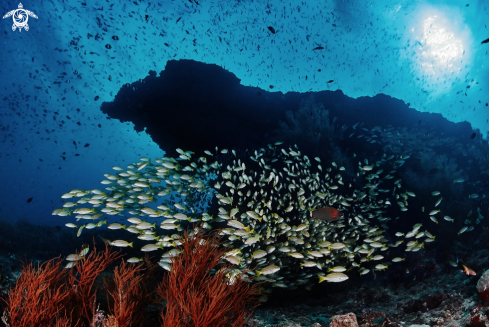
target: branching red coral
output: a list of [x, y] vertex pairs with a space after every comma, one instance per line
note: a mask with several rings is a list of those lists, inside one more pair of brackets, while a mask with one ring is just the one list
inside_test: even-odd
[[109, 297], [108, 302], [112, 304], [108, 307], [111, 307], [110, 312], [116, 319], [118, 327], [126, 327], [131, 325], [135, 310], [140, 299], [143, 295], [141, 292], [141, 282], [143, 278], [141, 273], [143, 264], [135, 265], [129, 265], [129, 267], [125, 261], [122, 262], [114, 271], [114, 288], [107, 291]]
[[[166, 303], [165, 309], [161, 314], [164, 326], [180, 327], [205, 327], [209, 326], [218, 327], [231, 326], [236, 327], [244, 325], [250, 317], [253, 309], [259, 305], [259, 283], [252, 284], [242, 280], [243, 272], [234, 278], [232, 283], [226, 275], [230, 272], [231, 265], [221, 265], [222, 257], [226, 250], [220, 247], [222, 241], [209, 233], [204, 234], [200, 228], [193, 236], [185, 231], [180, 255], [174, 259], [171, 270], [157, 288], [157, 293]], [[221, 268], [212, 276], [211, 269], [218, 267]]]
[[155, 288], [162, 277], [157, 273], [163, 271], [159, 266], [151, 262], [149, 258], [145, 256], [144, 261], [145, 268], [143, 269], [143, 264], [136, 265], [123, 262], [115, 269], [113, 276], [104, 279], [104, 286], [107, 293], [107, 301], [110, 315], [106, 318], [111, 319], [116, 323], [118, 327], [127, 326], [149, 326], [147, 311], [148, 305], [156, 305], [156, 307], [161, 307], [161, 303], [157, 300]]
[[68, 276], [68, 285], [70, 285], [71, 295], [70, 307], [67, 308], [74, 313], [71, 313], [77, 317], [85, 317], [89, 323], [91, 321], [95, 313], [94, 304], [96, 300], [96, 292], [97, 288], [94, 286], [97, 276], [101, 273], [112, 263], [123, 256], [118, 252], [112, 252], [107, 244], [103, 253], [97, 253], [95, 246], [88, 256], [77, 262], [75, 266], [77, 273], [75, 274], [70, 273]]
[[8, 319], [8, 324], [12, 327], [37, 326], [51, 326], [55, 324], [59, 326], [66, 326], [67, 322], [65, 318], [60, 318], [60, 314], [63, 310], [65, 301], [70, 297], [70, 291], [66, 289], [64, 281], [68, 271], [60, 270], [60, 262], [59, 257], [50, 260], [40, 265], [35, 268], [32, 263], [25, 265], [14, 287], [9, 290], [6, 302], [7, 306], [6, 315]]
[[96, 289], [94, 286], [95, 280], [100, 273], [106, 269], [108, 265], [122, 256], [118, 253], [114, 253], [106, 246], [105, 251], [98, 254], [95, 248], [87, 257], [77, 262], [74, 268], [67, 270], [61, 268], [61, 261], [57, 258], [48, 261], [34, 268], [32, 263], [25, 265], [14, 287], [9, 290], [8, 297], [5, 301], [7, 306], [4, 316], [5, 323], [12, 327], [53, 326], [80, 326], [84, 317], [90, 322], [95, 312], [94, 306]]
[[[148, 305], [155, 304], [160, 308], [162, 299], [167, 303], [160, 316], [165, 326], [220, 327], [228, 326], [236, 327], [243, 326], [251, 316], [252, 311], [259, 303], [259, 283], [253, 284], [243, 280], [244, 272], [230, 276], [231, 266], [222, 264], [222, 257], [227, 249], [220, 247], [221, 241], [209, 233], [204, 235], [200, 229], [193, 234], [184, 232], [182, 254], [174, 260], [172, 271], [163, 277], [163, 281], [156, 286], [159, 281], [158, 267], [145, 257], [146, 269], [142, 264], [136, 265], [128, 264], [124, 261], [115, 269], [113, 277], [106, 279], [104, 285], [107, 292], [108, 316], [97, 307], [96, 293], [98, 286], [97, 277], [112, 263], [121, 257], [120, 252], [111, 252], [107, 245], [105, 251], [98, 253], [95, 246], [90, 254], [81, 259], [69, 270], [61, 268], [61, 262], [58, 257], [34, 268], [32, 264], [25, 265], [16, 284], [9, 292], [6, 300], [7, 308], [2, 319], [8, 327], [30, 327], [34, 326], [77, 327], [81, 326], [100, 327], [111, 327], [148, 326], [146, 314]], [[215, 274], [210, 271], [216, 268], [220, 268]]]

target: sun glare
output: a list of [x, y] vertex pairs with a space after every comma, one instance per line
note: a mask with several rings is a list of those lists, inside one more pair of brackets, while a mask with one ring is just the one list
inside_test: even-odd
[[418, 58], [423, 69], [423, 74], [431, 76], [450, 73], [455, 71], [459, 71], [462, 66], [461, 60], [464, 53], [463, 46], [461, 39], [457, 38], [455, 34], [451, 29], [449, 25], [449, 21], [442, 19], [436, 15], [424, 19], [422, 27], [422, 34], [420, 38], [416, 40], [415, 45], [420, 54]]

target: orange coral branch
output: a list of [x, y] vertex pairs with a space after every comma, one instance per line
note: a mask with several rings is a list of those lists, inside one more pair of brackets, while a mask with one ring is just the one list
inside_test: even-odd
[[[25, 265], [14, 287], [9, 290], [6, 302], [7, 306], [7, 314], [10, 327], [37, 326], [49, 326], [57, 323], [57, 318], [59, 314], [64, 308], [63, 304], [69, 296], [69, 291], [67, 291], [63, 283], [68, 272], [60, 270], [61, 261], [56, 261], [59, 257], [50, 260], [40, 265], [35, 269], [31, 263]], [[60, 322], [59, 325], [66, 325]]]
[[5, 314], [11, 327], [52, 326], [78, 326], [83, 316], [90, 322], [95, 313], [95, 308], [92, 308], [92, 304], [95, 300], [96, 289], [94, 285], [96, 277], [111, 263], [122, 256], [118, 253], [114, 253], [106, 246], [105, 251], [98, 254], [95, 248], [86, 258], [76, 263], [77, 274], [73, 274], [74, 268], [68, 270], [60, 268], [62, 262], [56, 258], [39, 265], [36, 270], [31, 263], [24, 266], [14, 287], [9, 290], [8, 297], [5, 301], [7, 305]]
[[[251, 284], [242, 279], [243, 273], [237, 275], [232, 284], [226, 276], [232, 265], [220, 265], [221, 258], [227, 250], [219, 247], [222, 243], [220, 238], [211, 237], [210, 233], [204, 234], [200, 228], [192, 237], [185, 231], [183, 238], [183, 248], [178, 248], [182, 251], [180, 256], [174, 258], [171, 270], [157, 288], [157, 292], [166, 303], [165, 311], [160, 314], [164, 326], [201, 327], [213, 326], [217, 327], [232, 326], [236, 327], [244, 325], [251, 315], [251, 311], [259, 305], [259, 283]], [[211, 269], [216, 268], [219, 264], [222, 268], [215, 274], [211, 276]]]
[[68, 285], [70, 285], [71, 295], [71, 307], [74, 315], [86, 318], [89, 323], [95, 314], [95, 309], [93, 304], [95, 301], [97, 288], [93, 286], [97, 277], [101, 273], [113, 262], [123, 256], [119, 252], [111, 252], [111, 251], [107, 244], [104, 252], [98, 254], [94, 243], [94, 247], [92, 252], [81, 260], [75, 265], [77, 274], [68, 274]]
[[143, 264], [135, 265], [129, 265], [124, 261], [115, 269], [114, 274], [114, 287], [112, 290], [108, 290], [109, 303], [113, 303], [112, 307], [110, 310], [111, 314], [115, 317], [118, 327], [126, 327], [131, 325], [135, 310], [138, 305], [140, 300], [144, 296], [141, 292], [141, 282], [143, 278], [141, 273]]
[[[232, 265], [222, 265], [222, 257], [227, 249], [219, 248], [222, 240], [204, 233], [200, 229], [193, 234], [184, 233], [182, 254], [174, 259], [172, 269], [154, 289], [158, 276], [157, 266], [145, 258], [147, 268], [143, 270], [142, 265], [129, 265], [124, 261], [115, 269], [113, 278], [105, 280], [110, 315], [106, 318], [101, 310], [96, 309], [96, 278], [113, 262], [122, 256], [120, 252], [112, 253], [107, 245], [105, 251], [98, 253], [94, 247], [93, 251], [69, 270], [61, 269], [61, 261], [53, 259], [35, 268], [31, 264], [25, 265], [15, 286], [9, 291], [4, 320], [11, 327], [51, 326], [60, 327], [75, 326], [112, 327], [147, 326], [146, 305], [151, 304], [161, 304], [161, 298], [167, 303], [160, 315], [165, 326], [198, 327], [242, 327], [251, 315], [251, 311], [258, 305], [259, 283], [251, 284], [242, 279], [244, 272], [231, 279], [228, 273]], [[216, 268], [221, 268], [214, 275], [211, 271]]]

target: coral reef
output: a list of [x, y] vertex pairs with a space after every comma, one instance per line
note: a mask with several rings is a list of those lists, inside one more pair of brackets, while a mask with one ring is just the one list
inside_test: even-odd
[[331, 319], [329, 326], [332, 327], [358, 327], [358, 323], [355, 314], [351, 313], [346, 313], [348, 314], [333, 316]]
[[[355, 314], [360, 327], [385, 327], [421, 325], [434, 326], [465, 326], [466, 311], [478, 308], [478, 303], [472, 298], [474, 284], [466, 283], [467, 279], [460, 272], [450, 275], [440, 274], [431, 277], [421, 282], [404, 283], [400, 285], [386, 282], [371, 282], [360, 285], [355, 284], [342, 289], [328, 289], [329, 293], [320, 298], [315, 298], [311, 295], [306, 295], [282, 305], [265, 305], [256, 309], [253, 318], [261, 327], [296, 326], [330, 326], [332, 317], [345, 314], [350, 312]], [[486, 309], [480, 307], [479, 312], [484, 313]]]
[[[2, 317], [4, 324], [9, 327], [53, 326], [127, 327], [157, 325], [149, 317], [156, 307], [164, 326], [242, 326], [247, 322], [253, 311], [259, 305], [260, 283], [251, 284], [249, 280], [244, 280], [242, 272], [237, 274], [227, 265], [222, 265], [225, 249], [219, 248], [220, 240], [208, 234], [203, 234], [201, 229], [189, 233], [184, 232], [182, 239], [181, 255], [173, 258], [173, 271], [162, 278], [159, 275], [160, 268], [145, 257], [145, 264], [132, 264], [122, 261], [114, 270], [113, 274], [102, 274], [108, 267], [122, 256], [119, 252], [112, 252], [107, 244], [104, 252], [98, 253], [95, 247], [88, 256], [80, 258], [70, 269], [63, 269], [59, 257], [41, 264], [36, 267], [31, 263], [25, 265], [14, 287], [10, 289], [6, 299], [2, 299], [7, 305]], [[107, 300], [103, 302], [104, 297], [97, 295], [103, 291]], [[101, 305], [109, 310], [99, 309]]]

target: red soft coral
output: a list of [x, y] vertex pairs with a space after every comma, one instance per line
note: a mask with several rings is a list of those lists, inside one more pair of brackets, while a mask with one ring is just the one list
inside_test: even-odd
[[6, 300], [7, 308], [4, 314], [4, 322], [12, 327], [37, 326], [68, 326], [67, 318], [61, 316], [64, 309], [64, 304], [70, 296], [70, 291], [66, 286], [64, 282], [68, 272], [67, 270], [60, 270], [61, 261], [57, 257], [39, 265], [36, 270], [32, 263], [25, 265], [19, 276], [14, 287], [10, 289]]
[[216, 274], [211, 275], [211, 270], [219, 265], [226, 250], [218, 246], [222, 243], [215, 237], [210, 237], [209, 233], [204, 235], [200, 229], [192, 236], [185, 232], [183, 238], [183, 246], [179, 249], [182, 253], [172, 263], [170, 272], [159, 285], [157, 292], [166, 303], [166, 311], [161, 313], [164, 326], [181, 327], [206, 327], [210, 326], [217, 327], [231, 326], [236, 327], [244, 325], [250, 317], [253, 309], [259, 305], [259, 283], [252, 284], [243, 280], [240, 273], [231, 283], [226, 275], [231, 265], [222, 265]]
[[35, 269], [32, 263], [25, 265], [14, 287], [10, 289], [6, 301], [7, 307], [4, 313], [3, 321], [11, 327], [52, 326], [81, 326], [85, 317], [85, 322], [91, 322], [96, 312], [94, 305], [96, 289], [94, 286], [95, 280], [99, 274], [107, 268], [109, 264], [121, 257], [120, 253], [114, 253], [106, 246], [105, 251], [99, 254], [95, 249], [86, 257], [77, 262], [74, 268], [67, 270], [60, 267], [62, 262], [59, 257], [48, 261], [40, 265]]

